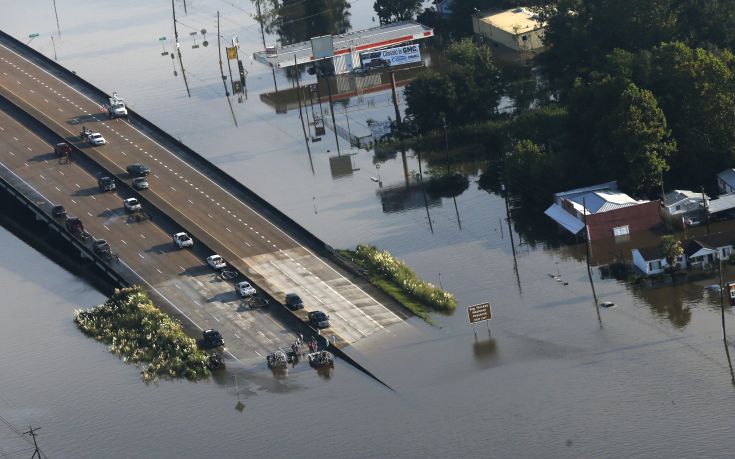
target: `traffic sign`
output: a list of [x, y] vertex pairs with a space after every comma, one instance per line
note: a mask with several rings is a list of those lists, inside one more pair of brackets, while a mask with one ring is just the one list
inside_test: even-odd
[[470, 306], [467, 308], [469, 321], [470, 325], [479, 322], [492, 320], [492, 314], [491, 307], [490, 303], [483, 303]]
[[729, 282], [727, 285], [729, 296], [730, 305], [735, 307], [735, 282]]
[[242, 92], [242, 85], [240, 81], [234, 80], [232, 82], [232, 89], [233, 93], [237, 94]]
[[237, 48], [233, 46], [234, 47], [228, 47], [226, 48], [228, 61], [229, 60], [237, 59], [238, 55], [237, 50]]

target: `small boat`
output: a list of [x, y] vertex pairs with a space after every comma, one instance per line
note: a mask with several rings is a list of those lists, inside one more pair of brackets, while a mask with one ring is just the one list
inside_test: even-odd
[[331, 352], [325, 351], [318, 351], [307, 355], [310, 366], [315, 368], [328, 367], [334, 367], [334, 357]]

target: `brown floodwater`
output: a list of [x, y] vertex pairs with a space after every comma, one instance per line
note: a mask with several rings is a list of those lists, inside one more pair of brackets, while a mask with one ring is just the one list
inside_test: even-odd
[[[134, 108], [231, 173], [335, 248], [371, 242], [405, 260], [419, 275], [455, 293], [460, 305], [455, 315], [435, 315], [433, 328], [416, 319], [360, 342], [350, 348], [390, 389], [339, 362], [329, 375], [297, 367], [281, 378], [271, 374], [262, 362], [250, 362], [203, 383], [169, 382], [143, 385], [136, 368], [122, 363], [102, 346], [78, 333], [71, 320], [73, 309], [102, 303], [102, 296], [5, 232], [0, 232], [0, 286], [4, 292], [0, 314], [0, 415], [15, 427], [42, 426], [40, 444], [49, 457], [197, 457], [214, 454], [224, 457], [540, 457], [722, 457], [731, 455], [735, 393], [723, 346], [718, 295], [706, 287], [716, 281], [711, 274], [673, 285], [636, 286], [601, 276], [598, 266], [630, 255], [630, 248], [657, 242], [657, 234], [636, 235], [629, 241], [608, 241], [592, 246], [593, 274], [598, 301], [614, 301], [616, 308], [598, 310], [594, 304], [581, 245], [560, 243], [555, 230], [540, 212], [513, 226], [513, 252], [502, 198], [479, 189], [473, 174], [468, 189], [455, 199], [427, 196], [416, 180], [417, 173], [432, 169], [409, 152], [405, 167], [400, 156], [377, 162], [372, 152], [349, 148], [341, 137], [339, 154], [332, 130], [306, 153], [297, 110], [279, 115], [258, 96], [274, 90], [271, 70], [246, 58], [248, 100], [233, 105], [238, 127], [223, 96], [215, 45], [193, 49], [190, 32], [206, 28], [208, 41], [216, 40], [215, 13], [220, 9], [225, 40], [237, 33], [244, 57], [261, 47], [254, 4], [207, 0], [177, 4], [183, 57], [193, 97], [188, 97], [177, 65], [177, 77], [157, 38], [167, 36], [165, 47], [172, 51], [170, 5], [138, 1], [119, 3], [107, 1], [58, 3], [61, 34], [54, 42], [59, 62], [108, 91], [121, 93]], [[29, 32], [41, 33], [29, 44], [52, 57], [51, 34], [57, 30], [52, 5], [38, 1], [6, 2], [1, 27], [26, 41]], [[367, 119], [386, 119], [394, 114], [386, 91], [349, 99], [347, 116], [337, 107], [338, 125], [365, 136]], [[491, 325], [468, 326], [464, 307], [488, 300], [494, 305]], [[352, 28], [372, 27], [372, 1], [357, 0], [349, 7]], [[28, 444], [0, 423], [0, 455], [28, 448]], [[281, 89], [292, 85], [283, 74], [275, 75]]]

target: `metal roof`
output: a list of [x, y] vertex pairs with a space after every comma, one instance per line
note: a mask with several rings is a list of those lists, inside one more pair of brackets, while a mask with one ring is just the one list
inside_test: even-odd
[[[414, 21], [405, 21], [363, 30], [355, 31], [333, 36], [333, 41], [335, 56], [344, 55], [353, 52], [363, 52], [371, 50], [384, 48], [434, 36], [433, 29]], [[315, 60], [313, 55], [310, 41], [306, 41], [295, 44], [277, 47], [277, 54], [268, 54], [264, 51], [254, 52], [253, 57], [258, 61], [277, 68], [286, 68], [294, 65], [294, 55], [298, 64], [304, 64]]]
[[513, 35], [518, 35], [543, 28], [545, 25], [539, 19], [538, 15], [523, 7], [519, 7], [494, 14], [478, 19], [483, 22]]
[[718, 178], [732, 187], [735, 187], [735, 169], [727, 169], [717, 174]]
[[557, 204], [552, 204], [544, 213], [573, 234], [579, 233], [584, 227], [584, 223], [567, 212], [562, 207]]
[[712, 214], [723, 211], [735, 208], [735, 193], [724, 194], [715, 199], [708, 201], [708, 210], [710, 214]]

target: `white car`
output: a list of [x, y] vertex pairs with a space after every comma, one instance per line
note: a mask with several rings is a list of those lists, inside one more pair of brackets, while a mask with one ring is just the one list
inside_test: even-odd
[[180, 232], [173, 235], [173, 240], [175, 244], [176, 244], [178, 248], [186, 248], [193, 247], [193, 241], [187, 233], [183, 232]]
[[95, 145], [105, 145], [106, 141], [102, 134], [98, 133], [93, 133], [89, 135], [88, 140], [90, 144]]
[[257, 293], [255, 288], [250, 284], [246, 281], [244, 281], [236, 284], [236, 286], [237, 290], [242, 297], [247, 297], [255, 295]]
[[123, 200], [125, 210], [130, 213], [137, 212], [141, 210], [141, 206], [139, 202], [138, 202], [136, 198], [128, 198]]
[[225, 262], [221, 256], [215, 254], [210, 256], [206, 259], [208, 264], [211, 268], [219, 270], [224, 268], [227, 266]]

